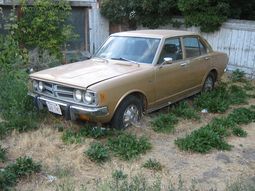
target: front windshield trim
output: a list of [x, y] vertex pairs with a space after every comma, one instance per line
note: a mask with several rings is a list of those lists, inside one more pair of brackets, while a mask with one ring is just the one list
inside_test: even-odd
[[[119, 60], [132, 62], [136, 64], [147, 64], [154, 65], [155, 58], [157, 54], [159, 47], [161, 43], [161, 39], [160, 38], [136, 36], [127, 36], [111, 35], [105, 42], [97, 51], [94, 55], [93, 57], [96, 58], [96, 57], [104, 59], [110, 59], [115, 58], [115, 61], [118, 57], [120, 59]], [[138, 44], [140, 43], [140, 46], [135, 46], [135, 43]], [[111, 52], [110, 50], [112, 47], [113, 51]], [[124, 48], [128, 50], [123, 51]], [[132, 53], [128, 52], [131, 51], [130, 50], [134, 52]], [[128, 53], [128, 55], [123, 54]], [[115, 45], [115, 44], [119, 45], [117, 46]], [[116, 47], [112, 46], [114, 45], [116, 46]], [[111, 41], [116, 41], [116, 43], [115, 42]], [[110, 43], [114, 44], [112, 45]], [[136, 49], [138, 50], [133, 50]]]

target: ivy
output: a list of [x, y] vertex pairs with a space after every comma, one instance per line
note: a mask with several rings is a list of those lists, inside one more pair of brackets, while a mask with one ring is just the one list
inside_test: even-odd
[[61, 47], [66, 42], [74, 37], [73, 32], [72, 26], [67, 24], [67, 20], [71, 13], [71, 7], [69, 2], [65, 0], [51, 1], [53, 0], [35, 0], [31, 7], [28, 0], [23, 0], [21, 3], [21, 16], [17, 23], [18, 25], [16, 32], [16, 37], [21, 44], [23, 46], [30, 50], [38, 47], [39, 49], [44, 50], [48, 50], [50, 53], [61, 57]]

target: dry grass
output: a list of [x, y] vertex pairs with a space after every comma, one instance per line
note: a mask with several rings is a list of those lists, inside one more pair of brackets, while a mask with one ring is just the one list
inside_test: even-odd
[[[12, 161], [19, 157], [24, 155], [32, 157], [36, 161], [41, 161], [42, 167], [42, 171], [40, 174], [21, 181], [17, 186], [17, 190], [55, 191], [57, 186], [66, 184], [75, 186], [78, 191], [81, 185], [86, 185], [89, 190], [95, 190], [97, 182], [109, 179], [113, 170], [120, 169], [130, 176], [142, 173], [149, 180], [157, 176], [161, 177], [163, 185], [168, 185], [170, 178], [174, 185], [178, 183], [180, 174], [186, 186], [192, 185], [192, 179], [196, 179], [198, 190], [208, 190], [208, 188], [216, 188], [223, 191], [227, 183], [231, 184], [235, 180], [240, 176], [254, 176], [255, 168], [255, 141], [255, 122], [242, 127], [248, 132], [247, 138], [228, 137], [228, 142], [234, 146], [232, 150], [227, 152], [215, 151], [205, 155], [182, 152], [174, 145], [174, 140], [178, 137], [182, 137], [194, 130], [208, 123], [214, 117], [218, 116], [218, 114], [201, 114], [201, 121], [187, 120], [181, 120], [176, 127], [175, 134], [162, 134], [152, 131], [150, 123], [151, 117], [157, 115], [154, 113], [144, 117], [139, 127], [127, 129], [128, 131], [140, 136], [144, 135], [148, 137], [153, 146], [151, 151], [132, 161], [126, 162], [114, 157], [109, 161], [102, 165], [91, 162], [83, 153], [94, 140], [90, 138], [86, 138], [84, 142], [80, 144], [65, 145], [61, 139], [62, 132], [54, 129], [52, 124], [60, 123], [66, 128], [81, 128], [73, 122], [66, 122], [59, 118], [51, 117], [45, 121], [38, 130], [25, 133], [14, 133], [2, 141], [2, 146], [8, 149], [8, 159]], [[142, 168], [142, 165], [150, 158], [156, 159], [164, 168], [160, 171], [156, 173], [148, 169]], [[52, 182], [49, 182], [47, 175], [52, 175], [58, 178]], [[250, 99], [249, 104], [255, 105], [255, 99]], [[166, 108], [159, 112], [168, 112]]]

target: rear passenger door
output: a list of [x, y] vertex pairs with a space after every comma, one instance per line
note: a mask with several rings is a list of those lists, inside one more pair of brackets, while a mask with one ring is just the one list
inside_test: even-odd
[[184, 55], [185, 59], [189, 64], [189, 81], [187, 81], [188, 85], [191, 89], [189, 89], [193, 91], [200, 90], [203, 80], [204, 77], [210, 67], [210, 58], [208, 54], [209, 50], [208, 49], [201, 39], [197, 36], [185, 36], [187, 37], [183, 37], [183, 41]]

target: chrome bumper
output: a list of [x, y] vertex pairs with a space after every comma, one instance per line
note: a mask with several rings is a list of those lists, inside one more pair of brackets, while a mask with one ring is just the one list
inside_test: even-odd
[[103, 117], [108, 115], [109, 114], [108, 109], [107, 107], [88, 107], [84, 106], [76, 105], [75, 104], [57, 100], [53, 99], [55, 98], [50, 98], [38, 95], [33, 93], [29, 93], [28, 95], [33, 97], [34, 99], [35, 106], [40, 110], [41, 110], [45, 107], [47, 107], [45, 102], [49, 102], [57, 104], [61, 107], [61, 109], [63, 112], [66, 119], [69, 119], [74, 120], [78, 118], [78, 114], [79, 115], [83, 114], [88, 116], [93, 119], [93, 118], [98, 117]]

